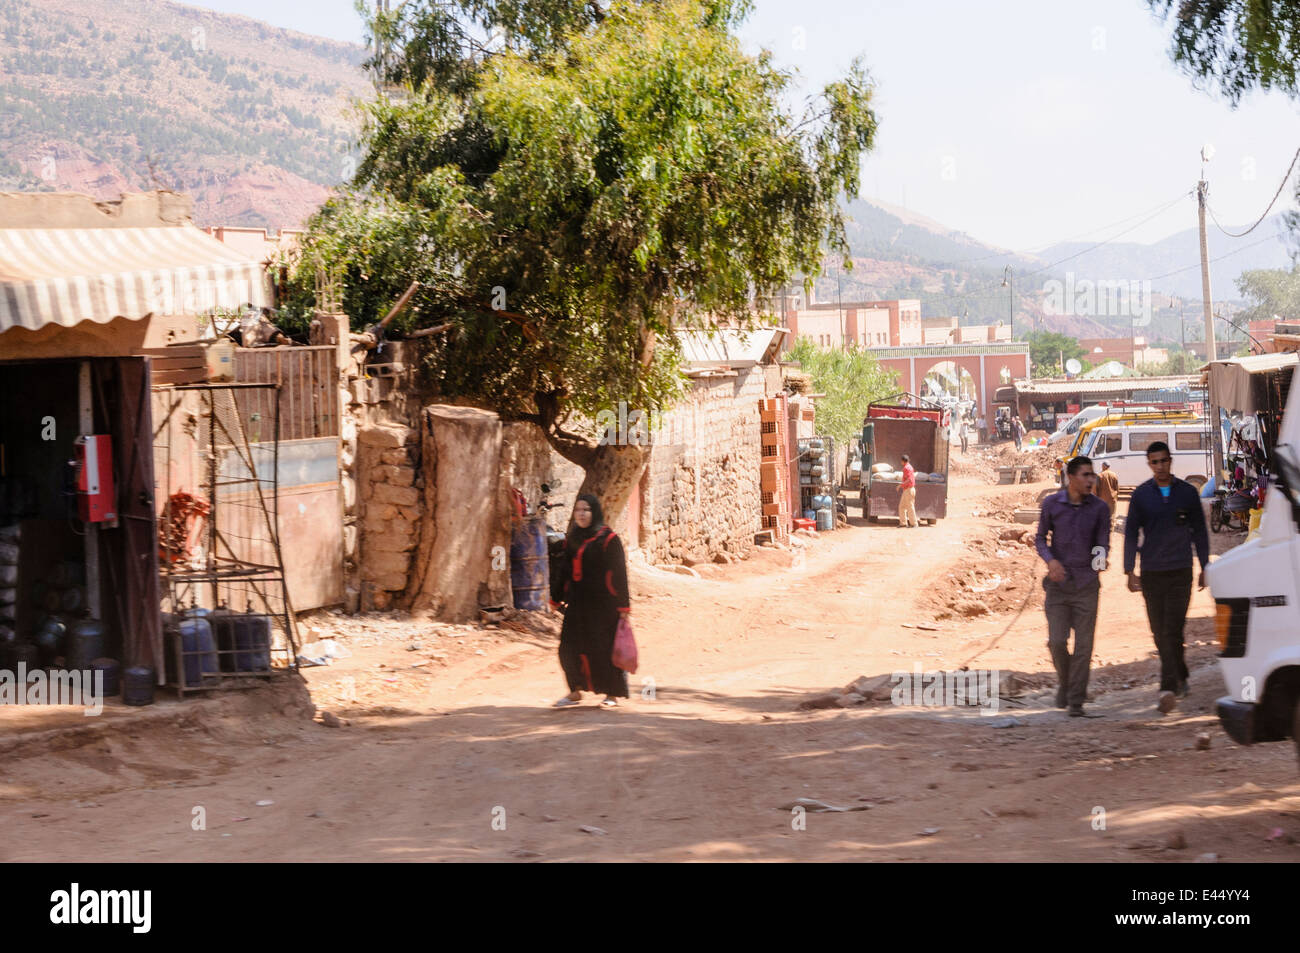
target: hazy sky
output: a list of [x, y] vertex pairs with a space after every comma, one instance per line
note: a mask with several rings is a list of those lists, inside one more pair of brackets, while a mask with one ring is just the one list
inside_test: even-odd
[[[1168, 60], [1168, 31], [1139, 0], [997, 0], [991, 3], [950, 0], [759, 0], [741, 35], [749, 46], [772, 49], [778, 65], [796, 71], [808, 89], [818, 89], [860, 54], [878, 86], [875, 103], [880, 126], [876, 149], [863, 160], [862, 194], [913, 210], [984, 241], [1025, 251], [1061, 240], [1100, 240], [1128, 230], [1121, 240], [1152, 241], [1196, 224], [1195, 195], [1176, 201], [1181, 193], [1194, 191], [1204, 142], [1215, 147], [1207, 172], [1212, 207], [1227, 228], [1250, 223], [1266, 208], [1300, 143], [1300, 109], [1278, 94], [1250, 96], [1235, 112], [1216, 96], [1197, 90]], [[195, 0], [194, 5], [245, 15], [313, 34], [361, 43], [363, 29], [352, 0]], [[1288, 188], [1274, 210], [1292, 207]]]

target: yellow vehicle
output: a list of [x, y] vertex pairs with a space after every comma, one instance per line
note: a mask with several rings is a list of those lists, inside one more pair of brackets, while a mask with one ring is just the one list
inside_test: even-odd
[[1083, 425], [1068, 449], [1062, 456], [1066, 462], [1082, 452], [1082, 448], [1088, 445], [1091, 435], [1100, 428], [1141, 423], [1186, 423], [1200, 420], [1200, 414], [1192, 405], [1179, 403], [1164, 404], [1143, 404], [1140, 409], [1127, 409], [1122, 406], [1113, 407], [1105, 414]]

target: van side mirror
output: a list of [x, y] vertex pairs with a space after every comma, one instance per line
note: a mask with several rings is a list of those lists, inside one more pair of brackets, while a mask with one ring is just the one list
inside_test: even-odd
[[1276, 489], [1285, 495], [1290, 505], [1292, 518], [1298, 532], [1300, 529], [1300, 464], [1295, 455], [1295, 448], [1285, 443], [1274, 448], [1274, 459], [1277, 464], [1275, 479]]

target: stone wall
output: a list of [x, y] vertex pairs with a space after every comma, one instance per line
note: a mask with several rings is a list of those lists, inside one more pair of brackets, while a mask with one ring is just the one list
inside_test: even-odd
[[761, 454], [758, 403], [766, 394], [766, 371], [761, 367], [738, 370], [738, 377], [695, 380], [681, 404], [663, 416], [663, 429], [656, 433], [650, 463], [642, 480], [641, 547], [650, 563], [693, 563], [707, 561], [724, 552], [740, 556], [748, 553], [761, 526], [761, 502], [759, 484]]
[[413, 551], [418, 543], [421, 514], [421, 492], [416, 486], [416, 448], [406, 427], [395, 425], [379, 425], [360, 430], [358, 434], [358, 481], [362, 489], [361, 536], [359, 567], [365, 606], [382, 610], [391, 604], [393, 595], [407, 588]]

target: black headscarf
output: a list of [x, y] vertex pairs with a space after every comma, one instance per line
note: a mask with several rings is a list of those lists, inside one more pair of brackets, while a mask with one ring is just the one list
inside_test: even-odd
[[585, 530], [574, 523], [568, 537], [569, 547], [574, 550], [585, 541], [598, 533], [604, 523], [603, 511], [598, 499], [593, 494], [580, 494], [574, 504], [579, 501], [586, 502], [590, 507], [592, 514], [591, 525]]

